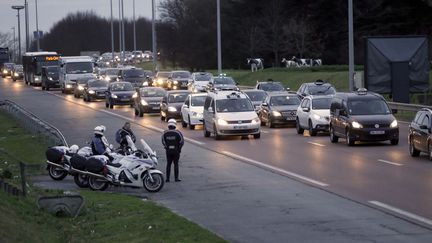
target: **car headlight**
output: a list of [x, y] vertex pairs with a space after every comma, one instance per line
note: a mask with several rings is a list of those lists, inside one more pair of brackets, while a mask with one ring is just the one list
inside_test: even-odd
[[7, 70], [3, 70], [3, 73], [6, 74], [7, 74]]
[[397, 120], [394, 120], [390, 125], [391, 128], [395, 128], [398, 127], [398, 123]]
[[218, 125], [228, 125], [228, 122], [222, 119], [218, 119], [217, 121]]
[[52, 77], [48, 77], [48, 80], [53, 81], [53, 78]]
[[351, 124], [353, 128], [359, 129], [364, 127], [359, 123], [355, 121], [354, 120]]
[[252, 124], [255, 124], [260, 123], [260, 119], [257, 117], [253, 119], [252, 120]]
[[175, 112], [178, 110], [174, 107], [170, 107], [172, 106], [168, 107], [168, 111], [171, 112]]
[[35, 81], [39, 81], [41, 79], [39, 77], [35, 77]]
[[118, 98], [117, 95], [113, 94], [111, 94], [111, 97], [114, 98]]
[[149, 104], [143, 99], [141, 99], [141, 105], [145, 106]]
[[146, 82], [143, 82], [143, 86], [148, 86], [149, 85], [148, 81], [144, 81]]
[[173, 81], [173, 84], [178, 84], [178, 81], [174, 80], [176, 81]]
[[108, 76], [107, 75], [104, 79], [106, 80], [104, 81], [110, 81], [110, 77]]
[[136, 91], [132, 96], [132, 98], [137, 98], [138, 97], [138, 93]]
[[68, 89], [72, 88], [72, 85], [68, 84], [66, 86], [67, 90]]
[[272, 115], [276, 117], [279, 117], [283, 115], [279, 112], [277, 111], [272, 111]]
[[192, 116], [197, 116], [199, 114], [197, 112], [193, 111], [191, 113]]
[[313, 118], [317, 120], [321, 119], [321, 116], [317, 114], [315, 114], [314, 113]]
[[95, 94], [95, 91], [93, 90], [89, 90], [89, 94]]
[[14, 73], [14, 76], [17, 77], [20, 75], [18, 73]]
[[82, 91], [83, 89], [84, 91], [84, 87], [80, 85], [78, 85], [78, 90]]
[[163, 80], [162, 79], [158, 79], [157, 82], [158, 84], [162, 84], [163, 82]]

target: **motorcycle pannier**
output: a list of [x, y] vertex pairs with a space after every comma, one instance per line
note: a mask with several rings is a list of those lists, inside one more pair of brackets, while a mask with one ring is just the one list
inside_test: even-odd
[[70, 160], [72, 167], [78, 170], [84, 170], [86, 166], [87, 160], [84, 156], [79, 155], [75, 154]]
[[102, 172], [104, 166], [104, 162], [96, 158], [89, 158], [86, 163], [85, 166], [87, 171], [94, 173], [97, 173]]
[[52, 148], [48, 148], [46, 151], [46, 159], [51, 162], [56, 163], [60, 163], [62, 160], [63, 154], [64, 153], [56, 149]]

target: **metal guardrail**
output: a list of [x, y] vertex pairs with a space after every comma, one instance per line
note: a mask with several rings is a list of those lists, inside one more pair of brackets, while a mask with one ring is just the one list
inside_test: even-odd
[[423, 108], [427, 108], [432, 109], [432, 106], [421, 105], [415, 104], [400, 103], [394, 102], [387, 102], [389, 105], [391, 109], [393, 109], [405, 111], [409, 111], [416, 112], [422, 109]]
[[14, 117], [24, 128], [33, 133], [38, 133], [36, 134], [41, 135], [49, 140], [54, 145], [61, 145], [68, 146], [66, 140], [61, 132], [57, 128], [45, 121], [39, 118], [35, 115], [12, 101], [8, 100], [3, 100], [5, 101], [0, 101], [0, 109], [4, 110]]

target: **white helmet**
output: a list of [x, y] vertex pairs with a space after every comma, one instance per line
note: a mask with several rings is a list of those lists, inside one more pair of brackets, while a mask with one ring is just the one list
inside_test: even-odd
[[104, 127], [106, 126], [100, 125], [98, 127], [97, 125], [94, 129], [94, 134], [103, 135], [104, 135], [104, 132], [106, 128]]
[[175, 130], [176, 128], [176, 120], [174, 119], [169, 119], [168, 122], [168, 128], [173, 127]]
[[77, 152], [79, 149], [78, 145], [73, 144], [75, 145], [70, 146], [69, 151], [72, 153], [77, 153]]

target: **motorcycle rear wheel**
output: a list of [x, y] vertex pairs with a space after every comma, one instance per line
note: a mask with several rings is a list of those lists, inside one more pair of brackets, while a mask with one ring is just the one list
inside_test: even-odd
[[99, 191], [103, 191], [106, 190], [109, 184], [109, 182], [105, 180], [94, 177], [89, 177], [88, 180], [88, 184], [91, 190]]
[[78, 187], [83, 188], [87, 188], [89, 186], [88, 177], [88, 176], [81, 174], [75, 174], [74, 177], [74, 181]]
[[48, 167], [48, 172], [50, 177], [54, 180], [62, 180], [67, 176], [68, 172], [58, 167], [49, 165], [51, 166]]
[[149, 192], [157, 192], [161, 190], [163, 188], [164, 184], [164, 179], [162, 174], [156, 173], [152, 173], [151, 176], [153, 179], [153, 183], [151, 180], [149, 175], [147, 174], [144, 176], [143, 181], [143, 185], [145, 189]]

